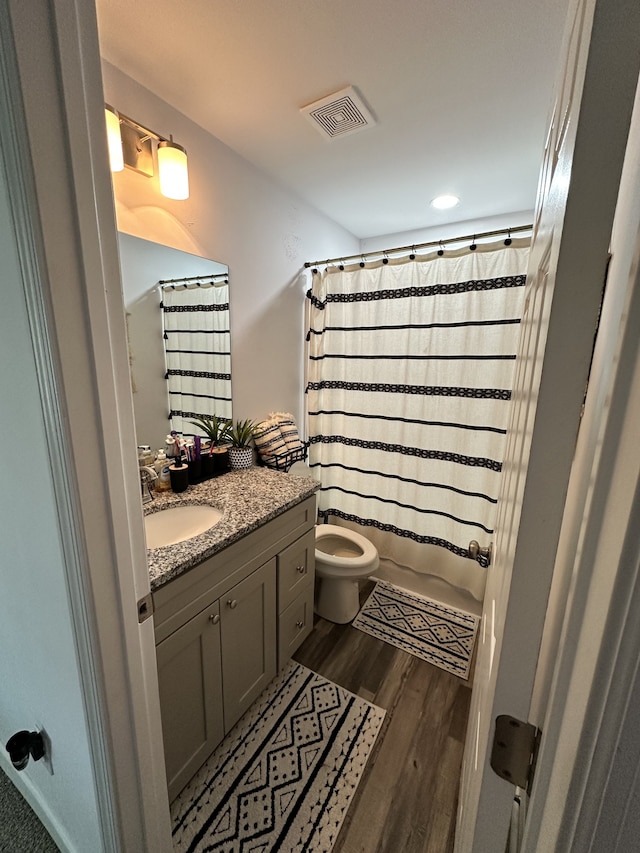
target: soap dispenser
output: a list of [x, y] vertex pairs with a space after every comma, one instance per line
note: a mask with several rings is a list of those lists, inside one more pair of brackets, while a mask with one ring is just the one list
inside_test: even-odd
[[167, 491], [171, 489], [169, 466], [169, 461], [163, 449], [159, 449], [154, 467], [158, 476], [155, 486], [155, 490], [158, 492]]

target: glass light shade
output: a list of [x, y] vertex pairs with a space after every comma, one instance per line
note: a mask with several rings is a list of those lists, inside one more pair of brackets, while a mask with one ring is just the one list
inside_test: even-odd
[[124, 167], [123, 150], [120, 129], [120, 120], [118, 114], [111, 107], [106, 106], [105, 111], [107, 134], [110, 168], [112, 172], [122, 171]]
[[189, 195], [187, 157], [185, 149], [171, 141], [161, 141], [158, 145], [158, 166], [160, 189], [161, 193], [166, 197], [179, 200], [187, 199]]
[[459, 202], [459, 198], [454, 195], [442, 195], [435, 198], [431, 201], [431, 204], [434, 208], [442, 210], [449, 209], [456, 206]]

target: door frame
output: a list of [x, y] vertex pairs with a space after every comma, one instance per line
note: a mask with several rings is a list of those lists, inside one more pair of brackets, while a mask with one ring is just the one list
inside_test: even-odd
[[[104, 125], [103, 96], [95, 7], [80, 0], [1, 0], [3, 43], [12, 46], [10, 58], [4, 53], [3, 148], [8, 164], [9, 192], [30, 313], [31, 335], [39, 373], [44, 421], [49, 431], [61, 540], [66, 560], [67, 592], [90, 742], [102, 841], [104, 851], [147, 850], [170, 853], [172, 844], [162, 742], [152, 619], [138, 624], [136, 601], [149, 591], [123, 303], [118, 257], [115, 218]], [[39, 804], [34, 794], [31, 805], [46, 818], [47, 803]]]
[[502, 514], [508, 513], [512, 562], [499, 542], [487, 585], [509, 600], [504, 615], [498, 606], [492, 619], [492, 595], [486, 596], [463, 768], [463, 785], [456, 839], [456, 851], [483, 851], [505, 843], [515, 787], [497, 777], [488, 762], [495, 718], [502, 713], [528, 720], [545, 622], [546, 600], [551, 584], [592, 353], [608, 259], [608, 250], [638, 77], [638, 7], [634, 0], [573, 0], [564, 46], [569, 71], [561, 78], [541, 181], [529, 272], [539, 269], [545, 244], [553, 255], [548, 267], [557, 284], [546, 296], [553, 298], [542, 364], [537, 361], [538, 350], [521, 360], [521, 370], [533, 380], [539, 367], [540, 384], [534, 413], [525, 408], [520, 420], [512, 419], [522, 433], [522, 443], [505, 463], [506, 477], [513, 479], [522, 468], [521, 460], [527, 458], [526, 482], [501, 493]]
[[[640, 454], [637, 429], [640, 422], [640, 77], [612, 237], [612, 253], [600, 331], [594, 352], [592, 378], [588, 388], [556, 566], [559, 576], [567, 578], [567, 593], [558, 596], [563, 613], [560, 628], [549, 627], [550, 642], [557, 648], [555, 669], [548, 689], [538, 684], [535, 692], [549, 693], [548, 706], [544, 697], [534, 705], [532, 721], [542, 727], [543, 735], [523, 843], [523, 853], [551, 853], [557, 849], [585, 852], [605, 849], [625, 851], [637, 844], [637, 830], [628, 830], [639, 810], [629, 805], [640, 798], [640, 783], [636, 774], [640, 754], [637, 733], [640, 680], [640, 624], [637, 618], [640, 596]], [[630, 844], [628, 832], [635, 833], [635, 841]]]

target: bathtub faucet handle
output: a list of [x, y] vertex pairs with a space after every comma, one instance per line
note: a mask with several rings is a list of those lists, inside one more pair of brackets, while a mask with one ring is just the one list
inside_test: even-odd
[[476, 540], [471, 540], [469, 544], [469, 553], [470, 557], [488, 567], [491, 563], [493, 545], [490, 543], [488, 547], [482, 548]]

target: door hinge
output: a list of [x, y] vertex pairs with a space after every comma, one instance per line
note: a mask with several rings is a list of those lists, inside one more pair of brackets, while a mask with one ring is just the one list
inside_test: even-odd
[[154, 606], [152, 594], [150, 591], [147, 595], [140, 599], [137, 603], [138, 618], [139, 624], [145, 621], [154, 613]]
[[490, 761], [491, 766], [498, 776], [523, 789], [530, 793], [533, 782], [541, 731], [533, 725], [519, 720], [508, 715], [501, 715], [496, 718], [495, 729]]

